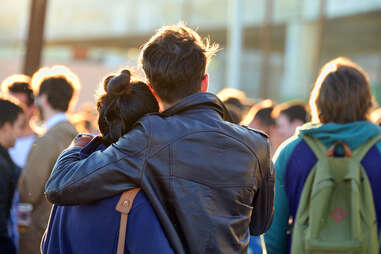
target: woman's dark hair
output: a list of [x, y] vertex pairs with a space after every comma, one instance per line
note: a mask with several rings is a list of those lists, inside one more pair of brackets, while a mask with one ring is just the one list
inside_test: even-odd
[[347, 58], [337, 58], [324, 65], [316, 81], [310, 97], [310, 105], [312, 113], [313, 121], [323, 123], [333, 122], [338, 123], [349, 123], [359, 121], [368, 120], [368, 115], [374, 104], [369, 83], [369, 78], [362, 68]]
[[131, 72], [123, 69], [119, 75], [111, 75], [106, 78], [103, 83], [104, 94], [99, 97], [97, 101], [97, 109], [99, 113], [98, 125], [101, 133], [102, 133], [104, 142], [108, 145], [115, 142], [132, 128], [136, 121], [147, 113], [158, 112], [159, 108], [157, 101], [147, 85], [143, 82], [139, 81], [131, 81]]

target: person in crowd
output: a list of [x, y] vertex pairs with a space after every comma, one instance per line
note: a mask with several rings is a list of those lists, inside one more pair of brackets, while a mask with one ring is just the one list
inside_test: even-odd
[[[121, 193], [116, 196], [87, 205], [77, 206], [53, 206], [48, 226], [42, 242], [42, 253], [47, 254], [60, 252], [61, 253], [116, 253], [118, 242], [114, 240], [118, 237], [120, 222], [120, 213], [114, 209], [121, 197]], [[159, 108], [157, 101], [146, 84], [131, 77], [131, 73], [127, 70], [123, 70], [119, 75], [110, 75], [104, 81], [103, 85], [105, 93], [99, 96], [97, 103], [97, 107], [99, 114], [98, 123], [102, 136], [95, 137], [91, 142], [80, 151], [81, 158], [85, 158], [95, 151], [104, 149], [115, 142], [132, 128], [137, 119], [149, 113], [158, 112]], [[140, 253], [174, 253], [166, 237], [163, 229], [157, 217], [144, 192], [140, 191], [133, 202], [132, 210], [129, 212], [124, 253]], [[104, 218], [98, 222], [98, 218]]]
[[259, 235], [266, 231], [271, 224], [273, 211], [274, 185], [273, 167], [270, 159], [269, 144], [266, 135], [247, 128], [227, 122], [227, 111], [222, 102], [213, 94], [206, 92], [208, 84], [207, 66], [218, 47], [201, 38], [195, 31], [183, 24], [162, 27], [144, 46], [141, 53], [141, 63], [149, 84], [157, 98], [161, 112], [148, 115], [138, 120], [132, 129], [106, 150], [92, 153], [88, 158], [80, 160], [81, 147], [72, 147], [64, 151], [59, 157], [45, 188], [47, 197], [52, 203], [70, 205], [87, 203], [115, 195], [132, 188], [141, 187], [154, 208], [163, 226], [170, 243], [176, 253], [240, 253], [247, 252], [250, 234]]
[[9, 150], [11, 157], [18, 167], [23, 168], [25, 165], [28, 153], [33, 143], [36, 138], [36, 134], [32, 126], [32, 122], [31, 121], [36, 111], [36, 107], [34, 103], [34, 94], [29, 77], [21, 74], [17, 74], [9, 77], [5, 79], [2, 83], [2, 91], [16, 98], [24, 105], [25, 111], [25, 117], [26, 119], [21, 137], [17, 139], [14, 147]]
[[[3, 94], [8, 94], [18, 99], [24, 106], [24, 112], [25, 120], [22, 132], [20, 136], [16, 141], [14, 146], [8, 150], [12, 159], [19, 168], [24, 168], [27, 157], [32, 145], [36, 138], [36, 134], [32, 126], [31, 119], [35, 114], [36, 108], [34, 104], [34, 93], [30, 83], [30, 77], [20, 74], [10, 76], [3, 81], [1, 86]], [[17, 249], [18, 249], [18, 241], [19, 237], [18, 228], [18, 212], [17, 208], [19, 203], [19, 195], [16, 187], [10, 214], [9, 227], [9, 233], [14, 242]]]
[[266, 99], [254, 105], [249, 111], [245, 118], [241, 123], [241, 124], [246, 125], [254, 129], [256, 129], [262, 131], [268, 135], [271, 136], [275, 128], [275, 121], [272, 117], [272, 112], [274, 108], [274, 103], [270, 99]]
[[280, 137], [282, 142], [294, 135], [297, 127], [301, 126], [307, 122], [308, 122], [310, 117], [305, 104], [300, 101], [290, 101], [277, 105], [272, 112], [272, 118], [276, 120], [276, 130]]
[[20, 169], [14, 163], [9, 154], [8, 149], [14, 146], [17, 138], [21, 135], [24, 121], [24, 112], [23, 108], [19, 102], [13, 99], [5, 97], [0, 97], [0, 247], [1, 253], [8, 254], [13, 254], [17, 253], [15, 243], [11, 238], [8, 231], [8, 223], [10, 215], [10, 210], [12, 205], [14, 192], [15, 190]]
[[20, 198], [21, 202], [33, 204], [33, 209], [31, 219], [31, 224], [26, 231], [20, 235], [20, 253], [31, 254], [40, 253], [40, 242], [48, 222], [51, 205], [46, 199], [44, 195], [44, 186], [59, 155], [71, 142], [77, 133], [76, 129], [68, 120], [66, 112], [73, 106], [73, 102], [80, 85], [78, 79], [68, 68], [61, 66], [54, 66], [51, 68], [42, 68], [33, 75], [32, 80], [32, 84], [37, 95], [36, 104], [39, 110], [41, 119], [44, 123], [44, 128], [47, 132], [42, 136], [36, 139], [30, 151], [23, 171], [21, 175], [19, 184]]
[[275, 119], [271, 116], [274, 109], [275, 105], [273, 101], [269, 99], [267, 99], [258, 103], [251, 108], [241, 124], [257, 130], [259, 130], [267, 134], [269, 137], [271, 145], [271, 156], [281, 142], [280, 136], [276, 130], [276, 124]]
[[217, 97], [222, 101], [228, 110], [232, 118], [233, 123], [239, 124], [245, 116], [250, 108], [253, 104], [253, 100], [246, 97], [246, 93], [242, 91], [237, 89], [231, 88], [225, 88], [223, 89], [217, 93]]
[[[274, 254], [290, 253], [291, 237], [290, 233], [293, 229], [296, 216], [301, 198], [301, 194], [307, 178], [318, 160], [314, 153], [303, 137], [306, 135], [320, 141], [327, 149], [338, 141], [344, 142], [352, 151], [381, 134], [380, 127], [368, 121], [368, 116], [372, 107], [373, 103], [368, 76], [360, 67], [348, 59], [344, 58], [337, 58], [327, 63], [322, 69], [314, 85], [309, 102], [311, 109], [313, 123], [309, 123], [299, 128], [298, 133], [283, 143], [274, 156], [276, 172], [275, 205], [274, 219], [271, 228], [265, 235], [265, 240], [268, 254]], [[381, 141], [377, 142], [366, 154], [361, 163], [368, 177], [373, 197], [378, 229], [380, 231], [381, 201], [380, 195], [381, 191], [380, 183], [381, 179], [380, 171], [381, 159]], [[334, 213], [330, 214], [337, 221], [344, 219], [347, 213], [344, 211], [337, 217]]]

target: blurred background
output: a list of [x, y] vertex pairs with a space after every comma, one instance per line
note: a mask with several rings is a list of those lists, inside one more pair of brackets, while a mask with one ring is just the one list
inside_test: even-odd
[[[381, 102], [381, 0], [184, 0], [114, 0], [110, 1], [98, 0], [3, 0], [0, 12], [0, 81], [14, 73], [32, 74], [39, 66], [58, 64], [66, 65], [79, 75], [82, 85], [78, 106], [87, 101], [94, 101], [94, 92], [101, 79], [107, 74], [123, 67], [136, 66], [140, 47], [160, 26], [184, 21], [203, 35], [220, 44], [222, 48], [209, 67], [208, 71], [211, 80], [210, 89], [214, 93], [225, 87], [241, 89], [251, 98], [269, 98], [279, 102], [297, 98], [306, 100], [320, 66], [328, 60], [338, 56], [346, 56], [358, 63], [370, 75], [372, 87], [379, 102]], [[43, 35], [43, 42], [39, 41], [39, 35]]]

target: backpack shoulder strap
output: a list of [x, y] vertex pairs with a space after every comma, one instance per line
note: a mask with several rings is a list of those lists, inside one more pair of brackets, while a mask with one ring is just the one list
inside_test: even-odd
[[317, 158], [320, 159], [326, 158], [328, 150], [323, 143], [321, 143], [318, 139], [312, 138], [313, 137], [307, 135], [303, 135], [302, 137], [303, 139], [311, 149], [314, 153]]
[[126, 233], [127, 225], [128, 215], [132, 207], [133, 202], [137, 194], [141, 189], [142, 188], [135, 188], [124, 192], [121, 196], [120, 200], [119, 200], [115, 209], [119, 212], [121, 213], [121, 215], [119, 233], [117, 252], [117, 254], [124, 254], [124, 249]]
[[367, 153], [377, 142], [381, 140], [381, 134], [378, 135], [371, 138], [366, 142], [362, 145], [356, 149], [355, 149], [353, 153], [353, 157], [359, 161], [363, 160], [362, 159]]

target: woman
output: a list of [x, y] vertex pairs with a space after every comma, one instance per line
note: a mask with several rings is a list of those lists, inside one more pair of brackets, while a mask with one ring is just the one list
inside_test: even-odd
[[[115, 208], [121, 196], [117, 195], [91, 204], [78, 206], [53, 206], [48, 226], [42, 241], [42, 252], [47, 254], [58, 253], [116, 253], [118, 241], [120, 214]], [[159, 108], [157, 102], [147, 85], [141, 81], [131, 80], [131, 74], [128, 70], [124, 70], [118, 75], [108, 76], [104, 81], [103, 86], [105, 93], [100, 96], [97, 101], [97, 109], [99, 113], [98, 125], [102, 136], [96, 137], [81, 150], [81, 159], [85, 158], [95, 151], [103, 150], [129, 131], [137, 120], [145, 114], [157, 112]], [[168, 241], [157, 217], [149, 201], [143, 191], [139, 191], [134, 201], [128, 219], [124, 253], [174, 253]]]
[[[315, 155], [302, 137], [307, 135], [318, 140], [328, 148], [338, 141], [344, 142], [352, 151], [381, 134], [380, 127], [368, 121], [368, 116], [373, 106], [373, 99], [371, 93], [368, 76], [360, 67], [348, 59], [338, 58], [327, 63], [322, 69], [316, 81], [310, 97], [310, 104], [312, 111], [312, 116], [315, 123], [309, 123], [301, 127], [298, 133], [281, 145], [274, 157], [276, 171], [275, 202], [275, 209], [273, 222], [271, 227], [265, 236], [266, 247], [269, 254], [275, 254], [290, 253], [291, 233], [294, 220], [296, 216], [302, 191], [307, 178], [317, 161]], [[369, 179], [370, 185], [372, 190], [377, 221], [377, 228], [380, 229], [381, 207], [381, 185], [377, 183], [381, 182], [381, 141], [378, 141], [366, 154], [361, 163]]]

